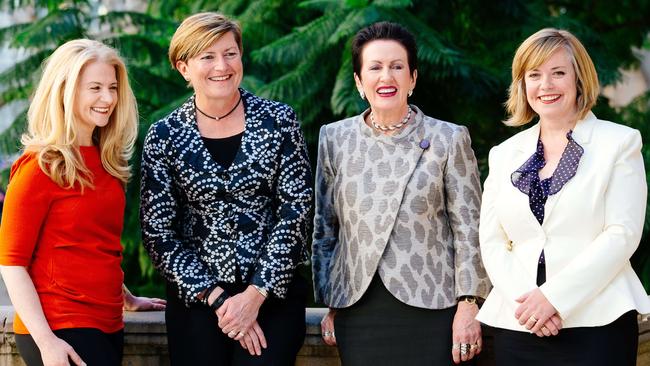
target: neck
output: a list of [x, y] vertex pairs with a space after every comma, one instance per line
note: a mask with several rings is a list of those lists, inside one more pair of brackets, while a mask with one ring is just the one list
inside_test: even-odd
[[197, 93], [195, 102], [199, 109], [204, 112], [210, 115], [215, 116], [220, 116], [225, 114], [232, 110], [232, 109], [238, 101], [240, 97], [240, 92], [238, 91], [227, 97], [223, 98], [209, 98], [202, 94]]
[[84, 129], [80, 128], [78, 132], [76, 140], [78, 145], [81, 146], [93, 146], [92, 136], [94, 131], [94, 129]]
[[408, 109], [408, 105], [406, 104], [397, 109], [385, 110], [378, 110], [372, 109], [371, 111], [373, 114], [375, 123], [385, 126], [394, 125], [402, 122], [407, 113]]
[[566, 116], [562, 118], [546, 118], [540, 119], [540, 137], [545, 138], [565, 137], [569, 131], [574, 129], [577, 122], [577, 115], [573, 114], [572, 116]]

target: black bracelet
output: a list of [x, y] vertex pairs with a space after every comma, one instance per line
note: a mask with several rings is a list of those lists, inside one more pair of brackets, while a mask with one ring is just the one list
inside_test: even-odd
[[224, 303], [230, 296], [225, 290], [209, 305], [213, 311], [217, 311]]
[[208, 299], [210, 295], [218, 286], [218, 284], [214, 284], [210, 286], [205, 290], [204, 289], [204, 294], [201, 300], [201, 301], [204, 305], [209, 306], [209, 304]]

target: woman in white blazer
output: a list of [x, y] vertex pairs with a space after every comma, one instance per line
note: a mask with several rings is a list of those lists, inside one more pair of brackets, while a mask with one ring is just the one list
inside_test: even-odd
[[507, 108], [510, 116], [505, 124], [518, 127], [538, 117], [538, 123], [493, 148], [489, 157], [489, 176], [485, 182], [479, 231], [481, 252], [485, 267], [494, 286], [477, 317], [482, 322], [495, 328], [495, 349], [497, 365], [635, 365], [638, 339], [637, 312], [650, 313], [650, 301], [628, 261], [640, 242], [644, 220], [647, 190], [639, 131], [596, 118], [590, 110], [600, 93], [594, 65], [582, 44], [569, 32], [553, 29], [543, 29], [525, 40], [514, 56]]

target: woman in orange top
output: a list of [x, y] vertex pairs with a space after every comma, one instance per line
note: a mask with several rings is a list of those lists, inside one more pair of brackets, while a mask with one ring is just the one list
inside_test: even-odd
[[28, 132], [23, 136], [24, 154], [13, 164], [0, 229], [0, 258], [1, 272], [17, 314], [14, 323], [17, 347], [27, 365], [75, 365], [121, 365], [123, 333], [122, 310], [164, 309], [164, 300], [133, 297], [123, 285], [120, 236], [122, 230], [125, 201], [124, 187], [131, 173], [128, 164], [137, 132], [137, 111], [134, 97], [128, 82], [125, 65], [115, 50], [99, 42], [84, 39], [71, 41], [58, 48], [48, 59], [28, 112]]

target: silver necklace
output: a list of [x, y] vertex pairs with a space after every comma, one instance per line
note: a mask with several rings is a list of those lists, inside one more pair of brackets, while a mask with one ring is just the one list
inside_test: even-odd
[[370, 115], [370, 121], [373, 127], [378, 130], [386, 132], [389, 131], [393, 131], [398, 129], [402, 127], [408, 123], [411, 115], [412, 110], [409, 105], [408, 107], [408, 111], [406, 115], [402, 121], [396, 124], [384, 126], [383, 125], [379, 125], [375, 122], [374, 115], [374, 114], [371, 110]]

